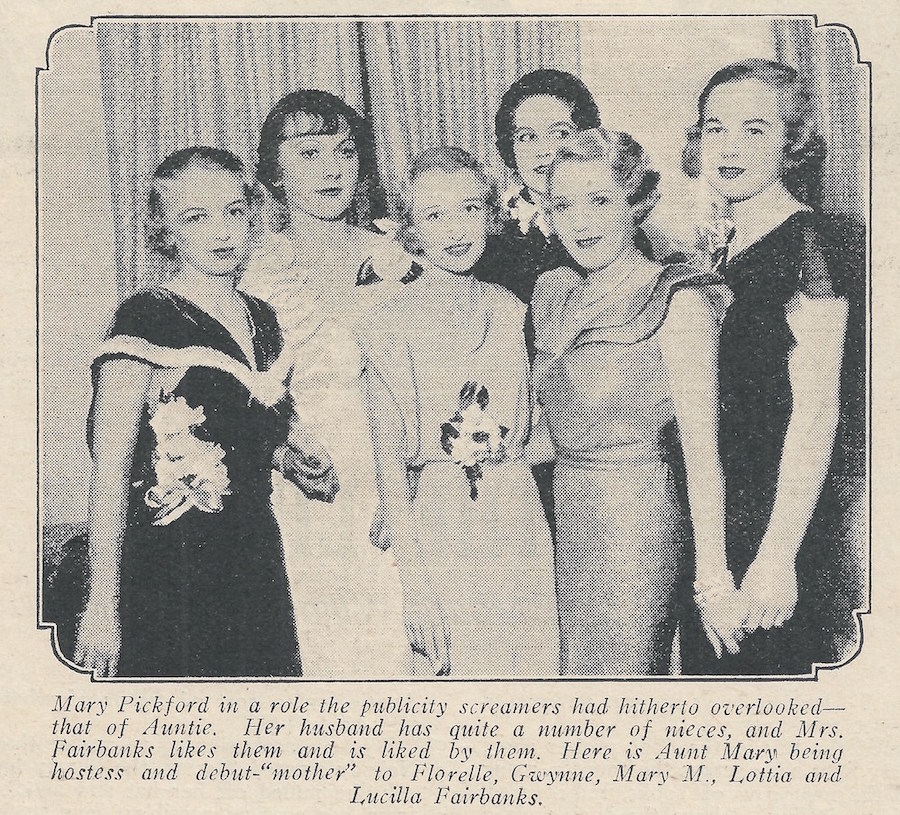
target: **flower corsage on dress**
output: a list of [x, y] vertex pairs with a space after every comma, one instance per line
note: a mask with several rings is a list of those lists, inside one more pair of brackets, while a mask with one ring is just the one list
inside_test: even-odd
[[470, 495], [473, 501], [478, 498], [478, 482], [483, 476], [483, 466], [500, 464], [508, 457], [505, 441], [510, 429], [500, 424], [488, 411], [489, 395], [487, 387], [476, 382], [466, 382], [460, 393], [458, 411], [441, 426], [441, 446], [453, 462], [461, 467], [470, 484]]
[[207, 420], [202, 406], [192, 408], [183, 397], [163, 394], [149, 422], [156, 438], [152, 459], [156, 483], [145, 492], [144, 501], [154, 512], [152, 525], [169, 525], [194, 507], [203, 512], [214, 513], [223, 510], [223, 497], [231, 493], [227, 468], [224, 463], [225, 451], [217, 443], [202, 440], [195, 431]]

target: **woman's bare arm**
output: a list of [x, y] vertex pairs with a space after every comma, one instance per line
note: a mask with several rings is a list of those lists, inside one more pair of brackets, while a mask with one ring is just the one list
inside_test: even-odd
[[668, 375], [686, 467], [687, 489], [694, 534], [696, 557], [695, 587], [703, 625], [714, 649], [720, 656], [723, 648], [733, 653], [737, 652], [742, 634], [743, 612], [738, 606], [733, 578], [727, 566], [724, 533], [724, 479], [718, 452], [718, 347], [720, 328], [721, 299], [715, 290], [691, 288], [675, 292], [660, 334], [660, 343]]
[[400, 572], [405, 624], [412, 648], [429, 659], [436, 675], [444, 675], [450, 672], [450, 636], [445, 615], [432, 586], [428, 566], [425, 562], [413, 516], [406, 460], [404, 450], [402, 421], [392, 397], [380, 377], [367, 366], [365, 372], [367, 407], [374, 446], [376, 475], [381, 505], [373, 534], [374, 542], [392, 546]]
[[86, 607], [79, 626], [75, 655], [75, 661], [103, 676], [116, 675], [121, 640], [119, 613], [121, 547], [127, 516], [133, 456], [153, 370], [148, 364], [130, 359], [115, 359], [102, 362], [98, 374], [94, 404], [93, 465], [90, 490], [89, 529], [89, 586]]
[[849, 306], [845, 299], [833, 297], [810, 298], [801, 292], [788, 303], [787, 320], [797, 342], [790, 353], [788, 365], [792, 399], [792, 408], [782, 451], [775, 499], [768, 526], [756, 556], [742, 582], [741, 589], [748, 599], [747, 630], [779, 626], [793, 615], [797, 600], [796, 558], [819, 499], [830, 465], [840, 413], [840, 381]]

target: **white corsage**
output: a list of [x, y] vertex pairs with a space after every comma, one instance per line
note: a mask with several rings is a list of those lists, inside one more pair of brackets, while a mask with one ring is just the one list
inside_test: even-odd
[[477, 481], [483, 477], [483, 465], [488, 464], [499, 464], [507, 458], [505, 439], [509, 430], [488, 413], [489, 393], [486, 387], [475, 382], [467, 382], [460, 392], [459, 409], [450, 420], [441, 425], [441, 446], [453, 462], [461, 466], [470, 484], [470, 495], [473, 501], [478, 497]]
[[225, 452], [217, 443], [200, 440], [194, 431], [207, 420], [202, 406], [191, 408], [183, 398], [163, 394], [149, 422], [157, 440], [152, 459], [157, 483], [145, 493], [144, 501], [154, 512], [153, 525], [167, 525], [180, 517], [193, 507], [208, 513], [220, 512], [223, 507], [223, 496], [231, 494], [227, 468], [224, 463]]
[[532, 227], [536, 227], [542, 232], [544, 236], [549, 238], [552, 232], [543, 209], [525, 198], [525, 187], [510, 187], [504, 196], [504, 200], [511, 219], [517, 221], [520, 232], [525, 236]]

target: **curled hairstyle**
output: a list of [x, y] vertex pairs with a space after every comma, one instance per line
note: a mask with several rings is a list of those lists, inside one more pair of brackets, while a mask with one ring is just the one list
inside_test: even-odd
[[219, 169], [232, 174], [243, 183], [243, 195], [249, 206], [253, 207], [254, 197], [252, 188], [247, 184], [244, 164], [239, 158], [227, 150], [205, 146], [197, 146], [175, 151], [161, 163], [153, 174], [148, 199], [147, 219], [145, 225], [145, 231], [148, 248], [169, 260], [176, 260], [177, 252], [167, 227], [160, 183], [178, 178], [190, 167], [204, 167], [212, 169]]
[[641, 223], [648, 215], [660, 198], [659, 190], [660, 174], [652, 168], [647, 154], [639, 143], [627, 133], [600, 129], [590, 129], [580, 133], [565, 145], [550, 165], [548, 183], [552, 196], [552, 182], [557, 169], [565, 163], [601, 161], [610, 166], [614, 182], [625, 192], [627, 201], [632, 210], [635, 223]]
[[699, 96], [697, 122], [686, 130], [686, 143], [682, 156], [682, 169], [688, 177], [697, 178], [701, 173], [700, 152], [702, 128], [709, 96], [717, 86], [746, 79], [755, 79], [776, 90], [780, 96], [778, 106], [786, 128], [784, 171], [783, 181], [795, 194], [809, 176], [818, 172], [825, 155], [825, 141], [816, 131], [815, 114], [812, 96], [793, 67], [760, 58], [752, 58], [726, 66], [713, 75]]
[[565, 102], [571, 109], [572, 122], [579, 131], [601, 126], [599, 111], [593, 96], [582, 81], [570, 73], [552, 69], [539, 69], [523, 75], [511, 85], [502, 98], [495, 119], [495, 131], [498, 151], [505, 164], [512, 170], [517, 170], [514, 150], [515, 118], [516, 110], [523, 101], [534, 96], [553, 96]]
[[279, 161], [280, 145], [291, 138], [307, 135], [334, 135], [346, 128], [355, 143], [359, 158], [359, 179], [351, 215], [359, 222], [365, 220], [362, 211], [367, 209], [368, 198], [375, 181], [375, 157], [373, 136], [364, 118], [341, 99], [327, 92], [313, 89], [303, 89], [287, 94], [275, 105], [266, 118], [261, 129], [256, 175], [278, 204], [286, 207], [287, 201], [282, 182], [282, 168]]
[[487, 212], [489, 234], [497, 234], [500, 229], [501, 212], [496, 182], [488, 176], [483, 167], [471, 154], [457, 147], [451, 146], [438, 146], [426, 149], [413, 160], [410, 171], [410, 176], [406, 201], [402, 207], [400, 215], [400, 227], [396, 234], [396, 239], [408, 253], [419, 255], [423, 254], [423, 248], [416, 234], [412, 218], [412, 186], [419, 177], [430, 171], [439, 171], [450, 173], [470, 170], [484, 187], [484, 201]]

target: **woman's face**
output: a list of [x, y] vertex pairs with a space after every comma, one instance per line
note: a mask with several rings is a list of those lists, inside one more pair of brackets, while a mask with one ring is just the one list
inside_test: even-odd
[[591, 161], [565, 161], [556, 167], [550, 182], [548, 210], [556, 233], [571, 256], [585, 269], [594, 270], [603, 268], [620, 256], [633, 243], [635, 227], [632, 209], [628, 203], [626, 193], [616, 181], [609, 164], [601, 160]]
[[[359, 178], [360, 164], [358, 148], [348, 128], [344, 127], [332, 135], [313, 132], [289, 137], [279, 145], [278, 158], [282, 176], [281, 180], [289, 209], [299, 211], [323, 220], [336, 220], [344, 216], [350, 206], [356, 191]], [[297, 124], [302, 125], [304, 117], [310, 119], [310, 127], [315, 124], [312, 118], [297, 114]]]
[[782, 178], [786, 145], [786, 131], [783, 114], [779, 107], [779, 94], [777, 90], [758, 80], [747, 78], [717, 86], [709, 95], [704, 112], [701, 134], [701, 173], [712, 188], [722, 195], [726, 201], [737, 202], [745, 200], [764, 190]]
[[212, 276], [234, 275], [237, 269], [247, 261], [250, 248], [250, 208], [245, 196], [243, 181], [232, 173], [216, 166], [200, 165], [189, 165], [178, 177], [159, 183], [166, 229], [175, 247], [177, 260], [184, 271], [195, 271]]
[[551, 163], [561, 148], [577, 129], [572, 120], [572, 110], [569, 104], [560, 98], [550, 95], [536, 95], [524, 99], [515, 110], [513, 144], [517, 172], [528, 189], [540, 196], [545, 196], [547, 189], [547, 173]]
[[453, 171], [430, 170], [419, 175], [412, 184], [412, 222], [415, 234], [421, 244], [425, 256], [436, 266], [450, 272], [464, 274], [470, 270], [485, 250], [488, 227], [488, 213], [484, 181], [469, 169], [461, 168]]

